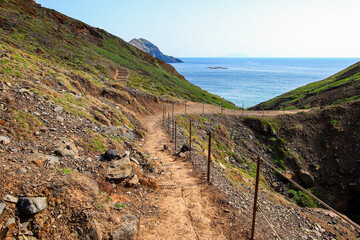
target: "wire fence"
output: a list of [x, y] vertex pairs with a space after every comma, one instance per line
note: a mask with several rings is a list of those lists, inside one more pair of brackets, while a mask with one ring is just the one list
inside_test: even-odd
[[[252, 160], [256, 163], [257, 161], [257, 167], [256, 182], [254, 196], [253, 218], [251, 235], [251, 239], [254, 239], [255, 230], [256, 212], [259, 211], [273, 232], [277, 239], [281, 239], [279, 235], [271, 223], [266, 217], [263, 211], [257, 204], [258, 184], [260, 173], [260, 169], [261, 163], [263, 163], [285, 179], [304, 192], [319, 203], [324, 207], [334, 213], [341, 219], [359, 231], [360, 231], [360, 227], [349, 219], [338, 212], [323, 201], [308, 191], [299, 184], [285, 175], [274, 166], [270, 163], [254, 153], [251, 152], [246, 149], [242, 148], [242, 152], [243, 151], [252, 156]], [[167, 128], [170, 135], [170, 143], [174, 142], [174, 151], [177, 152], [177, 124], [175, 118], [174, 108], [174, 104], [172, 104], [172, 114], [168, 113], [168, 117], [166, 120], [166, 107], [164, 107], [163, 118], [162, 124], [165, 129]], [[207, 182], [210, 183], [211, 167], [211, 159], [212, 133], [210, 130], [207, 134], [208, 135], [207, 168]], [[189, 120], [189, 152], [188, 159], [191, 160], [192, 158], [192, 122], [193, 121]], [[185, 103], [184, 113], [187, 114], [186, 101]], [[221, 106], [220, 113], [224, 112], [223, 106]], [[204, 114], [204, 105], [202, 111]], [[244, 114], [244, 109], [242, 109], [242, 113]], [[264, 116], [264, 111], [261, 115]], [[195, 166], [197, 164], [194, 162]]]

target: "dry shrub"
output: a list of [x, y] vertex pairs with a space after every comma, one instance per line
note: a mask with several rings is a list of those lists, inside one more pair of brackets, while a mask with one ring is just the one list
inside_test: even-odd
[[114, 193], [109, 196], [113, 199], [114, 202], [121, 202], [121, 203], [125, 202], [129, 202], [130, 200], [126, 197], [120, 193]]
[[103, 192], [110, 194], [113, 192], [113, 188], [112, 184], [106, 181], [102, 180], [98, 180], [97, 182], [99, 187], [99, 189], [102, 193]]
[[146, 186], [150, 188], [155, 190], [158, 189], [159, 185], [157, 181], [154, 179], [144, 175], [143, 176], [139, 178], [139, 181], [141, 185]]
[[9, 126], [5, 121], [1, 120], [0, 121], [0, 125], [7, 127], [9, 127]]
[[14, 99], [9, 95], [8, 94], [4, 96], [2, 100], [2, 101], [8, 105], [13, 106], [15, 105]]
[[89, 193], [90, 194], [95, 198], [99, 193], [99, 187], [97, 183], [94, 179], [90, 178], [85, 175], [74, 173], [72, 174], [71, 175], [73, 180], [71, 185], [85, 192], [85, 194]]

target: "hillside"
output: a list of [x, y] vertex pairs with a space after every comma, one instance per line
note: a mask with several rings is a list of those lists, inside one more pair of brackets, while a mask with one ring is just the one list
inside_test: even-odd
[[[260, 156], [290, 178], [303, 186], [335, 209], [349, 216], [358, 223], [360, 222], [360, 212], [358, 207], [360, 194], [359, 169], [360, 152], [359, 145], [360, 128], [358, 119], [360, 112], [360, 101], [342, 106], [332, 107], [326, 107], [320, 110], [281, 115], [273, 117], [267, 116], [244, 116], [200, 115], [180, 116], [176, 119], [183, 130], [183, 137], [187, 139], [189, 128], [189, 119], [192, 119], [194, 148], [199, 160], [206, 159], [207, 134], [211, 129], [213, 137], [212, 155], [219, 167], [231, 181], [241, 185], [246, 185], [247, 179], [255, 176], [256, 165], [254, 161], [254, 157]], [[263, 164], [262, 172], [264, 179], [263, 185], [265, 189], [270, 189], [281, 194], [287, 199], [295, 202], [301, 206], [310, 207], [320, 207], [319, 203], [308, 197], [295, 186]], [[229, 196], [234, 196], [230, 191], [226, 191]], [[206, 173], [205, 162], [202, 170]], [[250, 111], [245, 115], [256, 114]], [[277, 201], [275, 195], [273, 200]]]
[[[36, 57], [56, 64], [73, 72], [80, 71], [89, 75], [87, 81], [100, 89], [106, 84], [119, 84], [126, 88], [135, 88], [159, 97], [173, 97], [219, 105], [224, 102], [224, 106], [234, 108], [235, 106], [221, 98], [205, 91], [190, 83], [170, 65], [141, 51], [119, 38], [101, 29], [95, 28], [50, 9], [44, 8], [32, 1], [17, 1], [2, 1], [1, 5], [0, 26], [2, 47], [4, 52], [11, 47]], [[14, 69], [10, 61], [2, 64], [2, 71], [12, 76], [19, 77]], [[66, 75], [63, 80], [71, 81], [77, 81]]]
[[[43, 8], [31, 0], [0, 0], [0, 239], [84, 239], [104, 240], [137, 239], [249, 239], [254, 191], [255, 165], [252, 161], [254, 157], [261, 156], [300, 182], [299, 170], [305, 170], [314, 177], [313, 186], [318, 188], [319, 195], [334, 206], [337, 201], [341, 202], [337, 209], [358, 220], [358, 170], [354, 160], [358, 159], [359, 125], [357, 119], [360, 109], [358, 103], [339, 108], [280, 116], [282, 111], [257, 112], [223, 109], [219, 105], [235, 108], [233, 104], [206, 92], [184, 80], [170, 65], [143, 52], [105, 31], [95, 28], [50, 9]], [[267, 168], [261, 167], [259, 203], [255, 239], [273, 239], [278, 235], [283, 239], [359, 239], [360, 232], [339, 217], [321, 209], [310, 209], [295, 205], [314, 206], [302, 193]], [[210, 185], [206, 180], [207, 134], [213, 132]], [[189, 140], [188, 118], [193, 119], [193, 159], [188, 158], [188, 152], [178, 152]], [[187, 102], [187, 114], [184, 114], [184, 101], [190, 99], [200, 102]], [[164, 106], [167, 110], [167, 120], [163, 114]], [[260, 114], [273, 117], [263, 119]], [[177, 129], [172, 127], [176, 119]]]
[[158, 47], [149, 41], [145, 39], [141, 38], [138, 39], [134, 38], [129, 43], [134, 46], [143, 51], [151, 55], [152, 56], [164, 61], [167, 63], [180, 63], [184, 62], [180, 59], [174, 57], [163, 54]]
[[0, 5], [0, 179], [0, 239], [117, 239], [116, 236], [130, 234], [121, 232], [123, 228], [130, 226], [134, 229], [135, 219], [153, 212], [151, 202], [145, 202], [142, 196], [158, 188], [154, 166], [149, 164], [149, 157], [140, 148], [148, 130], [144, 126], [144, 117], [162, 111], [164, 104], [175, 103], [176, 106], [182, 103], [179, 98], [235, 107], [234, 105], [189, 83], [171, 66], [139, 50], [117, 37], [50, 9], [43, 8], [32, 0], [1, 0]]
[[259, 104], [249, 109], [255, 110], [296, 109], [302, 109], [318, 107], [351, 102], [359, 100], [360, 92], [360, 62], [359, 62], [323, 80], [306, 85]]

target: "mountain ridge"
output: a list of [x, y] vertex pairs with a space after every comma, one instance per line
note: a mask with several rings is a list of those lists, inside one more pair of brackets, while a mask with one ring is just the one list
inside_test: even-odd
[[154, 57], [158, 58], [166, 62], [167, 63], [182, 63], [184, 62], [180, 59], [170, 56], [163, 54], [158, 47], [149, 41], [143, 38], [139, 38], [137, 39], [135, 38], [128, 42], [130, 43], [130, 44], [147, 53]]

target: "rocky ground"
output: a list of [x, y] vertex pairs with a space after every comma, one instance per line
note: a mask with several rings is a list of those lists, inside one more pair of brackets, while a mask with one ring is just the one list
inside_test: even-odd
[[[149, 177], [152, 170], [144, 156], [136, 150], [135, 140], [140, 136], [130, 128], [125, 130], [121, 127], [109, 127], [84, 118], [76, 117], [51, 100], [17, 84], [2, 83], [2, 93], [0, 117], [0, 179], [1, 183], [0, 194], [0, 219], [1, 239], [70, 239], [122, 239], [120, 235], [135, 234], [139, 215], [134, 209], [139, 209], [145, 214], [152, 211], [151, 205], [139, 204], [148, 191], [153, 191], [157, 186], [156, 181]], [[112, 149], [117, 150], [109, 153], [104, 155], [106, 149]]]
[[[162, 126], [162, 112], [154, 116], [142, 116], [142, 121], [137, 123], [140, 129], [148, 129], [148, 136], [144, 140], [138, 131], [125, 127], [107, 126], [86, 118], [76, 117], [51, 99], [19, 84], [2, 83], [0, 134], [0, 226], [2, 239], [163, 239], [246, 239], [250, 233], [253, 191], [253, 179], [244, 177], [241, 182], [234, 182], [228, 176], [228, 172], [217, 162], [212, 162], [211, 185], [206, 183], [204, 152], [193, 153], [193, 161], [188, 161], [186, 155], [173, 156], [173, 143], [169, 143], [167, 128]], [[259, 203], [262, 214], [258, 211], [256, 239], [272, 239], [278, 234], [281, 239], [352, 239], [360, 234], [337, 217], [321, 210], [300, 208], [262, 186], [260, 193]], [[202, 104], [188, 103], [187, 113], [202, 113]], [[219, 113], [221, 109], [205, 104], [204, 111], [210, 113]], [[185, 111], [183, 103], [179, 102], [174, 109], [175, 114], [181, 114]], [[182, 145], [186, 139], [185, 134], [179, 129], [178, 147]], [[245, 112], [249, 115], [278, 114], [274, 112]], [[225, 114], [235, 113], [241, 115], [245, 113], [225, 110]], [[167, 104], [167, 110], [171, 109], [171, 105]], [[164, 143], [169, 148], [164, 150]], [[271, 224], [271, 228], [264, 216]]]

